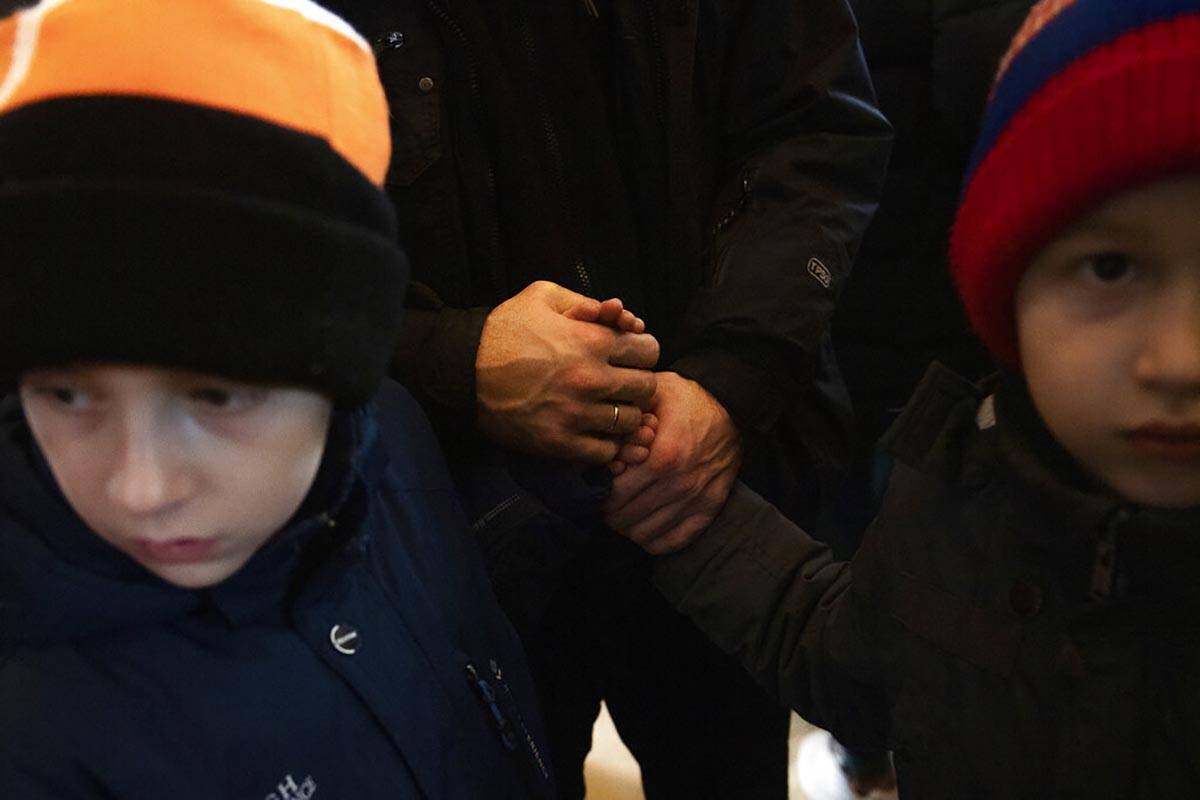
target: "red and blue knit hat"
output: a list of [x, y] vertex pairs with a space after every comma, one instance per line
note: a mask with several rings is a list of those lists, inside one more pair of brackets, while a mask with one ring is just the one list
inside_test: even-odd
[[950, 244], [950, 265], [968, 316], [981, 339], [1007, 367], [1020, 368], [1014, 314], [1016, 288], [1028, 263], [1066, 225], [1119, 192], [1174, 174], [1200, 170], [1200, 0], [1044, 0], [1035, 6], [1002, 62], [968, 173]]
[[348, 24], [310, 0], [43, 0], [0, 22], [0, 374], [6, 381], [35, 368], [90, 362], [134, 363], [187, 369], [254, 381], [313, 387], [350, 406], [371, 398], [383, 378], [396, 342], [408, 265], [396, 242], [396, 220], [382, 185], [391, 151], [386, 101], [370, 47]]

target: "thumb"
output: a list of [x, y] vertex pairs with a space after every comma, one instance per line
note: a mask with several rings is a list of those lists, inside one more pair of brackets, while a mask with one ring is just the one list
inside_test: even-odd
[[599, 314], [599, 302], [584, 295], [575, 292], [560, 285], [549, 282], [544, 282], [543, 299], [547, 306], [557, 313], [564, 314], [577, 306], [588, 304], [594, 309], [594, 313]]
[[571, 306], [561, 313], [568, 319], [584, 322], [597, 322], [601, 316], [602, 306], [601, 302], [584, 296], [579, 302]]

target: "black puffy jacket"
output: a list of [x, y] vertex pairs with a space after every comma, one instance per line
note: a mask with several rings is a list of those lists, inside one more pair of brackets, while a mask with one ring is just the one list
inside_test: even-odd
[[474, 362], [485, 313], [535, 279], [549, 279], [594, 296], [620, 296], [644, 317], [665, 345], [662, 365], [700, 381], [728, 410], [744, 432], [787, 436], [813, 460], [831, 464], [846, 455], [846, 401], [827, 346], [828, 322], [878, 195], [890, 142], [890, 128], [876, 109], [849, 7], [841, 0], [577, 0], [536, 6], [520, 0], [332, 0], [330, 4], [374, 42], [393, 117], [394, 154], [388, 189], [397, 207], [415, 278], [397, 370], [435, 416], [449, 414], [448, 437], [460, 435], [474, 419]]

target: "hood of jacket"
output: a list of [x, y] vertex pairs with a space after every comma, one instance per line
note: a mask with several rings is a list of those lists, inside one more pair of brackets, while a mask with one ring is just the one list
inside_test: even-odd
[[0, 651], [14, 646], [72, 641], [165, 622], [210, 607], [233, 623], [272, 614], [282, 617], [297, 575], [311, 558], [348, 539], [366, 535], [360, 530], [331, 529], [325, 523], [345, 505], [355, 487], [374, 480], [382, 472], [375, 420], [370, 406], [354, 411], [335, 411], [323, 459], [312, 488], [294, 517], [234, 575], [213, 587], [189, 590], [165, 582], [95, 535], [68, 504], [33, 438], [16, 397], [9, 396], [0, 408]]

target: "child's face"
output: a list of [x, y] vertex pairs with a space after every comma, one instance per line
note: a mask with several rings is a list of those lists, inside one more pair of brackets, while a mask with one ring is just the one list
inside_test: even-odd
[[191, 588], [214, 585], [234, 573], [295, 513], [313, 483], [324, 451], [332, 403], [317, 392], [301, 389], [256, 387], [178, 370], [108, 366], [33, 371], [22, 378], [19, 392], [29, 425], [63, 493], [78, 514], [96, 534], [169, 583]]
[[1119, 195], [1072, 226], [1042, 251], [1025, 274], [1017, 291], [1016, 312], [1020, 353], [1032, 400], [1050, 431], [1085, 468], [1126, 499], [1144, 505], [1178, 508], [1200, 505], [1200, 175], [1162, 181]]

